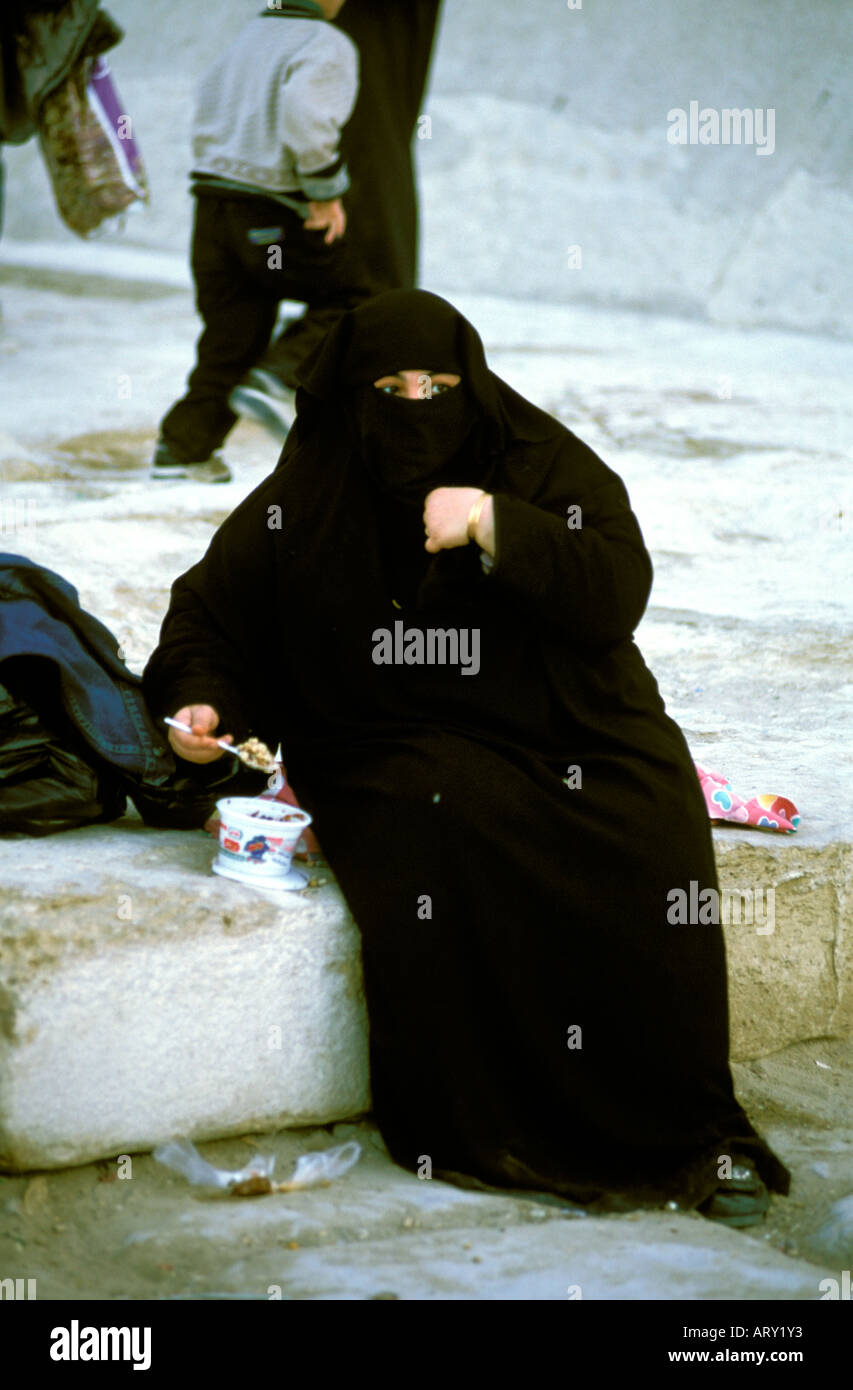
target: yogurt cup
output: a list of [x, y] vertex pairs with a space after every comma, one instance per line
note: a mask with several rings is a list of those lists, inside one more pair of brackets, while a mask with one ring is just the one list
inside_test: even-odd
[[216, 803], [220, 819], [219, 836], [219, 853], [212, 866], [214, 873], [265, 888], [298, 890], [305, 887], [309, 876], [292, 867], [292, 857], [303, 833], [311, 823], [312, 818], [308, 813], [285, 802], [259, 798], [227, 797]]

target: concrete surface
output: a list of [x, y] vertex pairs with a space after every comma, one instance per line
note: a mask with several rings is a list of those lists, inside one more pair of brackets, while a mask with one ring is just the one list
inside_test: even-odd
[[[852, 336], [853, 266], [847, 252], [853, 160], [849, 135], [853, 9], [834, 0], [750, 0], [615, 0], [569, 7], [558, 0], [447, 0], [416, 149], [423, 194], [423, 284], [482, 293], [681, 313], [726, 324], [766, 324]], [[108, 8], [127, 33], [109, 59], [146, 162], [152, 193], [151, 209], [128, 219], [126, 235], [133, 244], [185, 254], [190, 224], [190, 127], [196, 82], [230, 37], [259, 6], [250, 0], [109, 0]], [[3, 151], [7, 166], [5, 238], [73, 241], [58, 219], [37, 145]], [[775, 111], [774, 153], [759, 157], [755, 145], [671, 144], [668, 113], [693, 101], [702, 109]]]

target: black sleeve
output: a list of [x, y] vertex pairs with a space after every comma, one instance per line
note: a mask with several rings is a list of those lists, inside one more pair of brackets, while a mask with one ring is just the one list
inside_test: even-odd
[[217, 737], [230, 732], [238, 742], [246, 736], [251, 719], [243, 682], [245, 667], [236, 649], [217, 625], [209, 608], [193, 584], [191, 571], [173, 584], [171, 603], [161, 630], [160, 642], [143, 672], [143, 690], [150, 710], [156, 721], [192, 704], [210, 704], [220, 714]]
[[266, 484], [262, 484], [227, 520], [216, 533], [204, 558], [173, 583], [170, 605], [161, 628], [160, 639], [143, 672], [143, 690], [154, 719], [173, 714], [183, 706], [195, 703], [211, 704], [221, 716], [217, 734], [231, 733], [240, 742], [258, 725], [265, 677], [264, 656], [274, 638], [270, 624], [275, 615], [275, 566], [273, 533], [267, 527]]
[[621, 479], [582, 444], [580, 469], [569, 453], [560, 456], [550, 470], [546, 481], [533, 502], [498, 492], [494, 497], [495, 557], [487, 581], [501, 587], [538, 623], [593, 646], [609, 644], [632, 635], [647, 605], [652, 579], [652, 564]]

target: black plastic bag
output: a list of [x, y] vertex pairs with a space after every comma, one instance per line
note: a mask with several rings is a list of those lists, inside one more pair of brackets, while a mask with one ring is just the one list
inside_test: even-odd
[[125, 793], [112, 778], [95, 768], [65, 736], [60, 737], [47, 726], [28, 703], [0, 684], [0, 834], [44, 835], [90, 823], [115, 820], [124, 813], [126, 805]]

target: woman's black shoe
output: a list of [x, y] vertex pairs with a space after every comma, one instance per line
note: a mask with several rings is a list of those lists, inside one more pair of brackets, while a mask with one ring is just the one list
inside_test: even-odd
[[732, 1174], [716, 1191], [697, 1208], [700, 1214], [710, 1219], [732, 1227], [741, 1228], [761, 1223], [770, 1205], [770, 1195], [763, 1181], [750, 1160], [734, 1155]]

